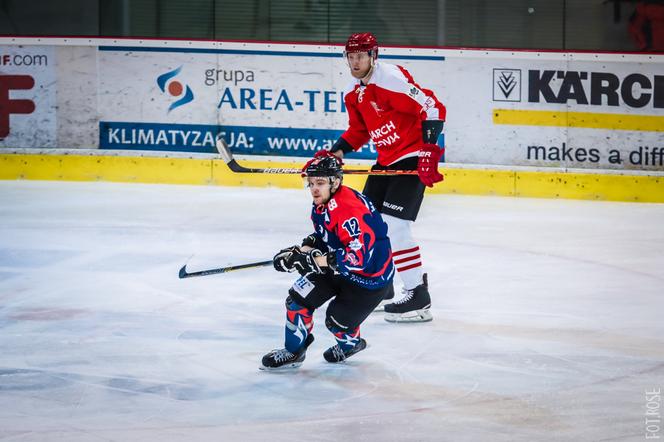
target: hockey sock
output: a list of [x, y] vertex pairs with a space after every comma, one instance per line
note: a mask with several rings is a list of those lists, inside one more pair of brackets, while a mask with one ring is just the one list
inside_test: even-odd
[[296, 353], [304, 346], [305, 342], [313, 327], [313, 311], [295, 302], [290, 295], [286, 300], [287, 318], [285, 328], [285, 348], [292, 353]]
[[328, 318], [326, 321], [326, 325], [333, 334], [337, 343], [342, 350], [346, 354], [350, 352], [354, 349], [356, 345], [360, 343], [360, 327], [358, 326], [353, 329], [343, 329], [333, 324], [333, 322]]
[[419, 247], [412, 236], [411, 227], [412, 221], [405, 220], [394, 217], [390, 215], [383, 215], [383, 218], [388, 225], [388, 233], [392, 246], [394, 264], [397, 271], [402, 280], [406, 290], [411, 290], [423, 283], [422, 272], [422, 265], [420, 251]]

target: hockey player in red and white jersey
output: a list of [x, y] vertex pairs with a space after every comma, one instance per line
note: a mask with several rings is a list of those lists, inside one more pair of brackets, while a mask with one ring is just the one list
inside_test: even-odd
[[423, 322], [433, 320], [430, 311], [431, 301], [428, 289], [427, 274], [422, 272], [422, 262], [419, 246], [412, 236], [411, 225], [416, 219], [423, 199], [425, 185], [431, 187], [443, 179], [437, 167], [443, 151], [436, 143], [446, 117], [446, 108], [436, 97], [433, 92], [418, 85], [408, 71], [403, 67], [378, 61], [378, 45], [375, 37], [369, 32], [350, 35], [345, 47], [345, 57], [354, 80], [347, 90], [344, 98], [349, 118], [349, 127], [331, 148], [331, 152], [341, 158], [347, 153], [360, 148], [371, 139], [375, 144], [378, 154], [377, 163], [371, 169], [417, 170], [418, 175], [384, 176], [368, 176], [363, 192], [383, 215], [393, 249], [394, 264], [403, 282], [405, 296], [396, 302], [385, 305], [386, 320], [390, 322]]

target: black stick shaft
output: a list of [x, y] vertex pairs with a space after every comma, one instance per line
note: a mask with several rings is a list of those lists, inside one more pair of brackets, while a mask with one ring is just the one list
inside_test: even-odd
[[267, 261], [263, 261], [239, 265], [218, 268], [188, 273], [186, 270], [186, 264], [180, 269], [179, 274], [179, 278], [181, 279], [193, 277], [204, 276], [215, 274], [225, 273], [233, 271], [267, 266], [272, 264], [272, 259]]
[[[222, 138], [218, 138], [216, 145], [217, 149], [220, 154], [232, 172], [237, 173], [279, 174], [301, 174], [301, 170], [294, 168], [247, 168], [238, 163], [233, 157], [230, 149]], [[346, 169], [343, 174], [350, 175], [418, 175], [417, 170], [373, 170], [367, 169], [363, 170], [355, 169]]]

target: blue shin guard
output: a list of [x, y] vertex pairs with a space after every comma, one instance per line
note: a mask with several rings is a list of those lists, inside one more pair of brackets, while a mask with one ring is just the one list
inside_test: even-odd
[[287, 317], [285, 329], [285, 348], [292, 353], [296, 353], [304, 347], [308, 337], [313, 327], [313, 311], [299, 304], [293, 300], [289, 295], [286, 300]]

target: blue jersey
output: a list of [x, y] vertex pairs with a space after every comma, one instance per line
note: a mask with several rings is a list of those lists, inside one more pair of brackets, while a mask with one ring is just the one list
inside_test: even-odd
[[394, 271], [390, 242], [387, 236], [387, 225], [373, 205], [364, 195], [352, 189], [341, 185], [327, 204], [312, 207], [312, 215], [317, 245], [324, 245], [330, 253], [335, 253], [338, 271], [344, 278], [366, 289], [377, 290], [392, 282]]

